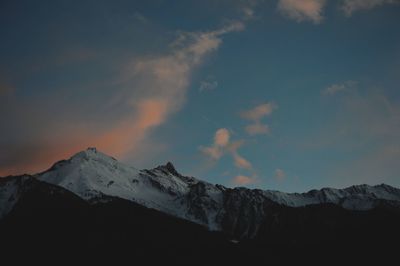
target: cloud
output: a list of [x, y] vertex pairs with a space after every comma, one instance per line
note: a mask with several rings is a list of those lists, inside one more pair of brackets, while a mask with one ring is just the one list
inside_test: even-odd
[[250, 162], [237, 153], [233, 153], [233, 156], [235, 164], [236, 167], [251, 170], [252, 168], [252, 166]]
[[339, 84], [334, 84], [322, 90], [321, 93], [322, 95], [331, 96], [341, 92], [348, 91], [354, 88], [357, 84], [357, 82], [353, 81], [346, 81], [346, 82]]
[[221, 148], [213, 146], [209, 147], [205, 147], [201, 146], [199, 148], [201, 152], [205, 155], [209, 157], [213, 160], [218, 160], [222, 157], [223, 153], [223, 150]]
[[237, 168], [242, 169], [252, 170], [253, 168], [251, 163], [241, 155], [239, 153], [238, 149], [244, 145], [244, 141], [242, 140], [236, 140], [238, 141], [231, 142], [227, 147], [227, 149], [233, 158], [234, 162], [234, 164]]
[[257, 123], [253, 124], [252, 124], [245, 127], [246, 132], [250, 135], [254, 135], [265, 134], [269, 133], [269, 126], [265, 124]]
[[228, 130], [225, 128], [221, 128], [216, 131], [216, 132], [214, 136], [214, 141], [212, 145], [213, 146], [208, 147], [200, 146], [199, 148], [202, 153], [213, 160], [219, 160], [223, 155], [226, 150], [225, 148], [229, 143], [230, 138], [230, 134]]
[[308, 21], [312, 21], [313, 23], [317, 24], [321, 23], [323, 19], [323, 15], [322, 15], [326, 2], [325, 0], [279, 0], [278, 3], [277, 9], [285, 16], [298, 22]]
[[243, 14], [245, 19], [253, 19], [254, 17], [254, 13], [255, 13], [253, 9], [249, 7], [244, 7], [242, 10]]
[[278, 169], [275, 170], [274, 176], [276, 180], [281, 181], [285, 179], [286, 177], [286, 172], [285, 174], [284, 170], [278, 168]]
[[[106, 91], [110, 97], [103, 101], [89, 97], [83, 97], [72, 105], [68, 98], [57, 94], [58, 99], [49, 93], [48, 97], [40, 96], [37, 101], [31, 99], [21, 100], [13, 104], [9, 103], [0, 105], [0, 117], [12, 116], [15, 120], [13, 124], [8, 126], [2, 125], [4, 140], [0, 140], [1, 160], [0, 171], [2, 175], [28, 172], [33, 173], [48, 167], [55, 161], [69, 156], [78, 151], [90, 146], [96, 146], [101, 150], [120, 159], [133, 158], [141, 154], [140, 149], [145, 149], [145, 145], [152, 145], [149, 137], [154, 129], [166, 122], [170, 116], [180, 110], [186, 101], [186, 95], [193, 72], [201, 66], [207, 56], [218, 49], [222, 42], [222, 36], [231, 32], [243, 30], [245, 25], [239, 21], [232, 21], [217, 29], [212, 31], [180, 33], [177, 39], [166, 53], [152, 56], [138, 57], [126, 64], [119, 66], [120, 70], [118, 76], [110, 83], [114, 89]], [[218, 152], [209, 151], [215, 157], [219, 157]], [[10, 139], [4, 141], [9, 134]]]
[[245, 129], [248, 134], [252, 136], [255, 135], [261, 134], [265, 134], [269, 133], [269, 126], [266, 124], [261, 123], [261, 119], [272, 114], [273, 110], [277, 108], [276, 104], [272, 103], [267, 103], [256, 106], [250, 110], [242, 111], [240, 114], [241, 117], [247, 120], [249, 120], [253, 122], [252, 124], [246, 126]]
[[230, 135], [229, 131], [225, 128], [222, 128], [217, 130], [214, 137], [214, 141], [212, 146], [208, 147], [206, 147], [200, 146], [200, 151], [205, 155], [209, 157], [213, 160], [219, 160], [222, 156], [224, 154], [225, 150], [224, 148], [229, 144]]
[[229, 154], [233, 157], [234, 165], [238, 168], [243, 169], [252, 170], [252, 164], [246, 159], [241, 155], [240, 155], [238, 151], [240, 147], [244, 144], [244, 140], [230, 141], [230, 133], [226, 128], [222, 128], [217, 130], [214, 137], [214, 141], [212, 145], [207, 147], [201, 146], [200, 145], [199, 149], [204, 155], [211, 159], [215, 161], [219, 160], [224, 154]]
[[248, 120], [256, 121], [261, 119], [265, 116], [267, 116], [271, 114], [276, 107], [275, 104], [271, 103], [266, 103], [257, 106], [249, 110], [241, 112], [241, 117]]
[[220, 130], [219, 128], [215, 134], [214, 142], [216, 146], [224, 147], [228, 145], [230, 137], [230, 135], [229, 131], [225, 128], [221, 128]]
[[200, 92], [206, 91], [210, 91], [216, 89], [218, 86], [218, 81], [214, 80], [205, 80], [201, 81], [199, 89]]
[[235, 5], [240, 14], [243, 21], [253, 20], [258, 18], [255, 13], [256, 13], [256, 8], [263, 0], [241, 0], [237, 1], [228, 1], [225, 3], [229, 3], [229, 6]]
[[[135, 84], [135, 89], [131, 94], [130, 90], [122, 99], [133, 108], [133, 113], [121, 121], [119, 125], [99, 137], [96, 146], [116, 156], [124, 156], [135, 151], [135, 148], [147, 137], [150, 130], [166, 122], [170, 115], [180, 110], [186, 99], [186, 94], [192, 73], [203, 61], [206, 56], [217, 49], [222, 41], [220, 37], [224, 34], [241, 29], [236, 22], [215, 31], [195, 33], [181, 33], [179, 39], [179, 43], [176, 43], [171, 53], [167, 55], [136, 60], [125, 69], [121, 79], [122, 84]], [[212, 153], [216, 156], [216, 152]]]
[[345, 0], [342, 2], [341, 9], [345, 15], [349, 17], [355, 12], [361, 10], [366, 10], [374, 8], [381, 5], [388, 4], [396, 4], [400, 3], [400, 1], [398, 0]]
[[322, 91], [322, 94], [327, 95], [333, 95], [341, 91], [344, 91], [346, 88], [347, 87], [343, 84], [334, 84], [326, 88]]
[[242, 175], [237, 175], [239, 176], [234, 177], [232, 181], [232, 183], [235, 185], [239, 185], [241, 186], [246, 185], [253, 184], [257, 181], [256, 180], [255, 178]]

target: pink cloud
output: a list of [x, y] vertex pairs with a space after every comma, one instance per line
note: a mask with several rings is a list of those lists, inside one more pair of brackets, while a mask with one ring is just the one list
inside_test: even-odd
[[199, 148], [202, 153], [211, 159], [216, 161], [220, 159], [224, 154], [229, 154], [233, 157], [234, 164], [237, 168], [250, 170], [252, 169], [252, 165], [249, 161], [239, 154], [238, 149], [242, 146], [244, 142], [242, 140], [230, 142], [230, 134], [228, 130], [223, 128], [217, 130], [214, 137], [214, 141], [213, 145], [208, 147], [200, 146]]
[[235, 164], [236, 167], [250, 170], [251, 168], [252, 170], [252, 166], [250, 162], [236, 152], [232, 154], [234, 155], [233, 156]]
[[232, 179], [233, 184], [238, 185], [247, 185], [255, 183], [257, 181], [254, 178], [242, 175], [239, 175], [235, 177], [234, 176], [233, 181]]
[[214, 142], [216, 146], [219, 146], [224, 147], [228, 145], [230, 137], [230, 135], [229, 131], [225, 128], [220, 128], [222, 129], [218, 129], [215, 135]]
[[225, 147], [229, 144], [230, 136], [230, 135], [229, 131], [225, 128], [221, 128], [216, 131], [216, 132], [214, 136], [214, 141], [211, 147], [204, 147], [202, 146], [199, 148], [202, 153], [207, 156], [214, 160], [217, 160], [221, 158], [225, 151]]
[[[170, 116], [180, 110], [185, 103], [187, 92], [192, 74], [203, 62], [207, 56], [218, 49], [222, 42], [222, 36], [233, 31], [240, 31], [244, 29], [244, 24], [239, 21], [233, 21], [214, 31], [183, 33], [178, 39], [167, 54], [140, 58], [136, 58], [121, 68], [121, 75], [112, 83], [120, 85], [123, 89], [116, 91], [110, 101], [112, 107], [120, 108], [125, 111], [124, 115], [106, 123], [100, 118], [96, 121], [84, 121], [79, 117], [72, 119], [74, 123], [82, 126], [81, 134], [77, 134], [73, 125], [68, 129], [57, 135], [53, 134], [66, 124], [54, 123], [50, 126], [46, 123], [42, 128], [37, 125], [39, 139], [31, 138], [30, 156], [22, 155], [24, 159], [12, 158], [5, 158], [11, 162], [0, 166], [0, 175], [17, 174], [25, 172], [32, 173], [43, 169], [55, 161], [68, 157], [74, 153], [90, 146], [94, 146], [107, 153], [121, 159], [125, 159], [140, 152], [140, 148], [149, 143], [149, 133], [159, 126], [167, 122]], [[226, 131], [221, 131], [216, 138], [218, 146], [225, 145], [229, 142], [229, 137]], [[79, 59], [85, 59], [88, 55], [85, 50], [75, 56]], [[219, 151], [209, 150], [209, 153], [216, 157], [220, 156]]]
[[269, 133], [269, 126], [265, 124], [257, 123], [253, 124], [252, 124], [245, 127], [246, 132], [250, 135], [252, 136], [253, 135], [265, 134]]
[[223, 154], [223, 150], [218, 147], [213, 146], [209, 147], [204, 147], [202, 146], [199, 148], [202, 153], [207, 156], [214, 160], [217, 160], [221, 158]]
[[249, 120], [253, 122], [252, 124], [246, 126], [245, 129], [248, 134], [252, 136], [260, 134], [265, 134], [269, 133], [269, 126], [265, 124], [261, 123], [261, 119], [272, 114], [273, 111], [277, 108], [276, 104], [272, 103], [265, 103], [248, 110], [242, 111], [240, 114], [241, 117], [247, 120]]
[[278, 5], [278, 9], [281, 13], [289, 18], [294, 20], [298, 22], [307, 21], [311, 21], [316, 24], [320, 23], [323, 19], [323, 14], [322, 16], [324, 5], [325, 7], [326, 1], [324, 0], [279, 0]]
[[260, 105], [259, 105], [249, 110], [243, 111], [240, 114], [241, 117], [245, 119], [253, 121], [257, 121], [261, 119], [266, 116], [270, 115], [276, 107], [277, 106], [273, 103], [265, 103]]

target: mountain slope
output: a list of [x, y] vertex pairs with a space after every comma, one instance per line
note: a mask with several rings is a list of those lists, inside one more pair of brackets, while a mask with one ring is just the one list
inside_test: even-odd
[[[67, 262], [77, 264], [87, 261], [91, 265], [95, 263], [120, 263], [128, 261], [134, 264], [143, 265], [159, 265], [166, 262], [176, 265], [214, 265], [206, 261], [212, 258], [221, 262], [233, 246], [228, 237], [219, 233], [209, 231], [204, 227], [142, 206], [133, 202], [114, 197], [102, 196], [103, 201], [91, 204], [65, 189], [40, 181], [34, 178], [29, 178], [22, 187], [20, 196], [13, 208], [4, 219], [0, 220], [0, 243], [1, 257], [0, 261], [6, 265], [9, 258], [11, 265], [26, 262], [30, 264], [34, 262], [57, 264]], [[197, 256], [200, 251], [208, 256]]]
[[[400, 210], [384, 201], [375, 210], [361, 211], [347, 210], [333, 204], [321, 204], [294, 208], [270, 202], [262, 206], [252, 207], [252, 199], [260, 197], [261, 190], [248, 193], [244, 190], [229, 190], [225, 208], [230, 214], [225, 216], [222, 225], [233, 232], [225, 234], [209, 231], [203, 226], [150, 209], [128, 200], [103, 195], [94, 202], [89, 202], [67, 190], [38, 180], [32, 177], [25, 177], [18, 200], [7, 216], [0, 220], [0, 237], [1, 262], [23, 263], [68, 263], [109, 264], [116, 265], [129, 263], [139, 265], [252, 265], [325, 264], [337, 265], [344, 262], [357, 264], [374, 262], [385, 265], [397, 258], [397, 243], [400, 236]], [[258, 233], [254, 238], [231, 241], [233, 237], [248, 227], [245, 220], [259, 225]], [[251, 217], [253, 212], [257, 212], [264, 207], [264, 218], [256, 222], [238, 217]], [[237, 197], [243, 196], [249, 200], [238, 201]]]
[[275, 191], [252, 190], [244, 188], [236, 188], [232, 189], [219, 185], [215, 185], [179, 174], [171, 163], [148, 170], [139, 170], [125, 165], [93, 148], [90, 148], [75, 155], [68, 160], [58, 162], [51, 169], [35, 176], [40, 180], [66, 188], [88, 201], [95, 202], [103, 195], [119, 197], [165, 213], [204, 225], [213, 230], [225, 231], [233, 233], [238, 237], [255, 237], [267, 213], [269, 206], [280, 205], [291, 207], [301, 207], [319, 204], [334, 204], [350, 210], [369, 210], [375, 208], [383, 201], [387, 201], [397, 205], [400, 200], [400, 190], [387, 185], [370, 186], [366, 185], [355, 186], [344, 189], [334, 189], [326, 188], [305, 193], [286, 193]]
[[6, 254], [14, 259], [25, 259], [43, 261], [44, 257], [57, 260], [73, 259], [72, 264], [85, 258], [90, 263], [114, 263], [128, 260], [140, 265], [159, 265], [166, 262], [176, 265], [236, 265], [305, 263], [309, 264], [318, 263], [368, 262], [387, 263], [397, 256], [397, 243], [400, 236], [400, 212], [399, 189], [386, 185], [371, 186], [363, 185], [340, 189], [322, 189], [300, 194], [241, 188], [230, 188], [205, 182], [179, 174], [171, 163], [148, 170], [139, 170], [125, 165], [92, 148], [57, 163], [47, 171], [33, 176], [25, 175], [0, 179], [0, 248], [3, 260]]

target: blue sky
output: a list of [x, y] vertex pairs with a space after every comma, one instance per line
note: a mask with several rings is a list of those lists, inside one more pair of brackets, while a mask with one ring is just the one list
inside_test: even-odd
[[355, 0], [332, 1], [314, 0], [238, 1], [153, 1], [3, 1], [0, 5], [0, 118], [0, 175], [33, 173], [44, 170], [53, 163], [91, 145], [138, 168], [150, 168], [171, 160], [182, 173], [227, 186], [242, 186], [300, 192], [313, 188], [386, 183], [400, 187], [400, 37], [400, 5], [398, 1], [378, 0], [359, 1]]

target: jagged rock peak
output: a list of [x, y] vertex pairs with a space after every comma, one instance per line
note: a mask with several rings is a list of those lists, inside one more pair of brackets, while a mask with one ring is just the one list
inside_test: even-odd
[[167, 162], [167, 164], [163, 165], [161, 165], [155, 168], [155, 169], [159, 170], [166, 171], [176, 176], [180, 176], [180, 173], [179, 173], [171, 162]]

